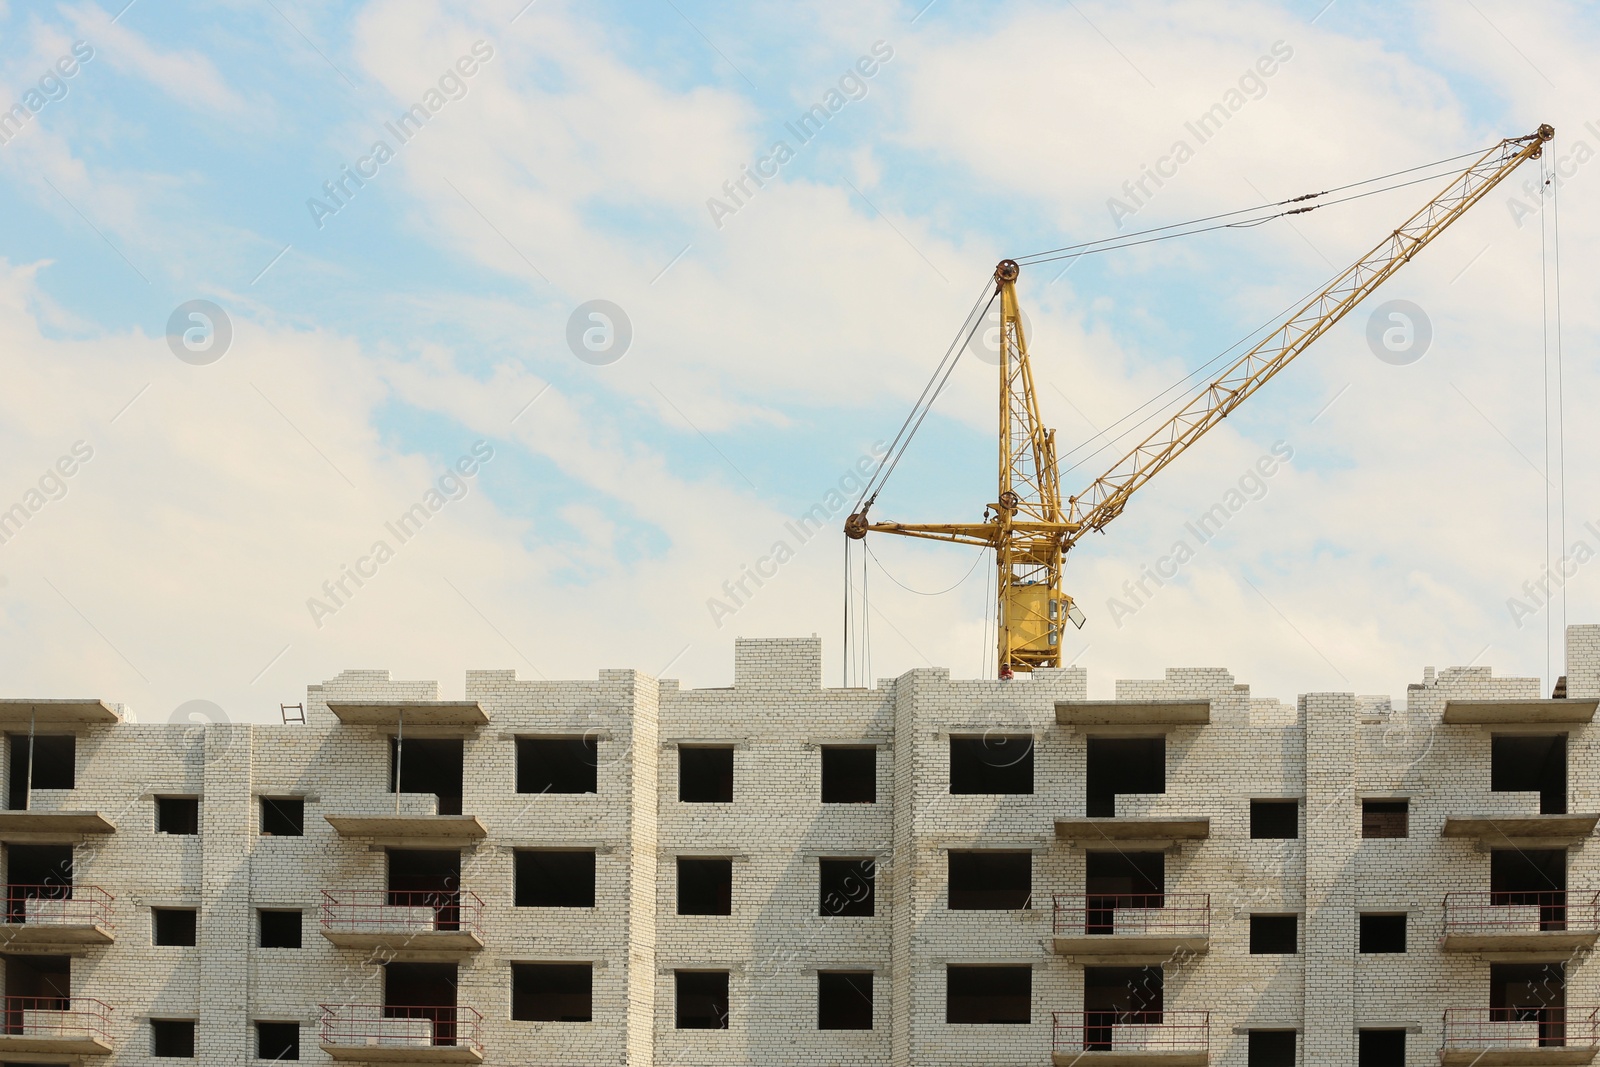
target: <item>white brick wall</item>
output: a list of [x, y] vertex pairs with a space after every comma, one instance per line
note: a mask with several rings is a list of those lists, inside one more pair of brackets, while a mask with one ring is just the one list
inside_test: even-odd
[[[1083, 670], [1044, 671], [1009, 683], [952, 680], [945, 670], [919, 669], [870, 689], [823, 689], [819, 640], [738, 641], [732, 689], [689, 690], [630, 671], [603, 671], [595, 681], [521, 681], [511, 671], [468, 671], [465, 695], [480, 702], [490, 723], [466, 733], [464, 812], [483, 821], [489, 837], [463, 854], [463, 885], [484, 899], [485, 948], [461, 962], [459, 1002], [481, 1011], [487, 1063], [1032, 1066], [1050, 1062], [1052, 1012], [1082, 1009], [1083, 965], [1052, 953], [1050, 894], [1082, 894], [1085, 852], [1056, 838], [1054, 820], [1085, 815], [1086, 730], [1056, 724], [1055, 702], [1085, 698]], [[1446, 815], [1534, 814], [1536, 796], [1488, 792], [1489, 727], [1440, 725], [1446, 699], [1540, 697], [1537, 680], [1497, 678], [1486, 668], [1454, 668], [1408, 690], [1406, 706], [1389, 712], [1387, 698], [1312, 693], [1291, 704], [1255, 696], [1223, 669], [1171, 669], [1163, 679], [1118, 681], [1118, 700], [1208, 699], [1212, 722], [1167, 731], [1167, 792], [1118, 797], [1117, 816], [1209, 816], [1212, 836], [1168, 852], [1167, 891], [1212, 896], [1210, 952], [1167, 965], [1166, 1008], [1210, 1011], [1211, 1064], [1243, 1067], [1249, 1026], [1301, 1028], [1303, 1063], [1355, 1064], [1355, 1029], [1366, 1024], [1411, 1027], [1409, 1063], [1436, 1063], [1444, 1008], [1487, 1006], [1488, 961], [1438, 950], [1445, 892], [1487, 889], [1489, 856], [1473, 841], [1440, 837]], [[383, 888], [383, 851], [335, 834], [324, 814], [389, 814], [387, 730], [340, 724], [327, 703], [435, 700], [436, 683], [392, 681], [384, 671], [350, 671], [308, 689], [307, 726], [79, 726], [77, 789], [34, 794], [35, 809], [102, 812], [117, 832], [78, 844], [76, 881], [115, 893], [116, 943], [73, 958], [73, 993], [112, 1004], [113, 1064], [150, 1064], [149, 1018], [196, 1018], [200, 1061], [235, 1065], [254, 1058], [253, 1020], [299, 1020], [302, 1061], [331, 1062], [317, 1044], [319, 1003], [380, 1003], [383, 977], [368, 951], [335, 947], [319, 934], [320, 891]], [[1035, 908], [1025, 912], [950, 912], [945, 905], [946, 853], [969, 846], [1033, 850]], [[1031, 1026], [957, 1026], [945, 1024], [944, 966], [962, 962], [1030, 964], [1034, 973]], [[951, 796], [948, 787], [948, 737], [994, 730], [1037, 737], [1032, 796]], [[597, 848], [595, 909], [519, 909], [512, 906], [513, 848], [560, 845]], [[594, 961], [594, 1022], [536, 1023], [510, 1020], [510, 961]], [[515, 793], [515, 736], [542, 733], [599, 736], [599, 794], [532, 796]], [[880, 856], [874, 918], [819, 917], [816, 861], [829, 856]], [[859, 968], [876, 973], [873, 1031], [816, 1030], [816, 969]], [[677, 855], [733, 856], [734, 914], [723, 918], [675, 915]], [[735, 802], [729, 806], [678, 802], [678, 743], [724, 742], [735, 746]], [[674, 1028], [674, 969], [731, 969], [730, 1029], [681, 1031]], [[877, 745], [878, 803], [820, 804], [820, 743]], [[1592, 725], [1551, 728], [1569, 733], [1569, 810], [1600, 811], [1600, 749]], [[1408, 953], [1366, 957], [1355, 953], [1357, 912], [1409, 911]], [[1251, 797], [1302, 797], [1302, 837], [1288, 842], [1249, 839]], [[1302, 950], [1295, 957], [1249, 955], [1251, 911], [1300, 913]], [[1569, 698], [1600, 697], [1600, 625], [1568, 631]], [[1410, 796], [1412, 836], [1401, 841], [1360, 839], [1362, 796]], [[299, 951], [255, 948], [255, 910], [262, 907], [304, 909], [304, 945]], [[306, 836], [274, 839], [257, 833], [256, 796], [303, 795]], [[198, 948], [152, 947], [151, 906], [200, 907]], [[200, 838], [154, 834], [155, 794], [202, 795]], [[1568, 1004], [1600, 1004], [1600, 974], [1582, 954], [1568, 966]], [[1569, 887], [1600, 886], [1592, 849], [1571, 850]], [[404, 795], [403, 812], [432, 813], [431, 797]]]

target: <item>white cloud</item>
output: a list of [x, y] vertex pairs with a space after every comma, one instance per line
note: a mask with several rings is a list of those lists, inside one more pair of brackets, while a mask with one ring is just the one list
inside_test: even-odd
[[93, 5], [62, 7], [80, 35], [95, 47], [97, 60], [144, 79], [185, 107], [238, 114], [246, 109], [245, 102], [228, 84], [208, 57], [193, 51], [162, 51], [122, 21], [113, 23], [103, 8]]
[[[409, 0], [371, 4], [355, 23], [355, 61], [397, 101], [409, 103], [481, 36], [498, 54], [400, 155], [401, 185], [414, 199], [402, 222], [440, 248], [444, 279], [458, 257], [527, 283], [526, 300], [449, 289], [384, 296], [467, 324], [455, 349], [417, 346], [403, 356], [335, 327], [292, 327], [265, 305], [237, 315], [236, 350], [208, 369], [179, 364], [160, 339], [125, 331], [65, 341], [31, 267], [6, 267], [0, 294], [0, 504], [16, 499], [73, 440], [92, 440], [97, 456], [0, 554], [0, 659], [14, 692], [108, 695], [160, 718], [185, 699], [212, 699], [244, 717], [346, 667], [382, 667], [456, 688], [466, 665], [581, 678], [602, 665], [656, 670], [690, 645], [671, 672], [705, 684], [727, 679], [732, 635], [823, 634], [838, 677], [839, 535], [813, 539], [719, 629], [705, 603], [782, 537], [793, 512], [723, 470], [660, 393], [709, 435], [779, 423], [794, 437], [810, 417], [910, 401], [1006, 242], [971, 203], [1037, 216], [1041, 245], [1107, 231], [1106, 201], [1279, 38], [1296, 54], [1139, 217], [1163, 222], [1281, 196], [1449, 155], [1546, 118], [1576, 132], [1581, 113], [1511, 75], [1500, 38], [1442, 27], [1432, 46], [1460, 68], [1481, 62], [1520, 114], [1511, 130], [1459, 93], [1452, 71], [1261, 5], [1219, 11], [1151, 4], [1072, 11], [1009, 8], [982, 33], [929, 21], [896, 37], [894, 64], [797, 165], [714, 230], [703, 203], [780, 133], [737, 89], [677, 86], [631, 67], [604, 28], [552, 4], [505, 28], [506, 11]], [[1491, 200], [1404, 270], [1387, 292], [1422, 303], [1436, 323], [1435, 350], [1412, 368], [1382, 365], [1366, 350], [1359, 313], [1151, 485], [1107, 533], [1076, 550], [1068, 580], [1092, 621], [1079, 638], [1096, 692], [1171, 665], [1222, 664], [1266, 696], [1318, 689], [1402, 692], [1425, 663], [1489, 662], [1511, 673], [1543, 673], [1543, 626], [1515, 630], [1502, 605], [1541, 564], [1543, 484], [1516, 449], [1543, 465], [1537, 232]], [[1047, 419], [1075, 438], [1129, 410], [1232, 338], [1196, 336], [1185, 307], [1159, 305], [1151, 277], [1237, 278], [1225, 297], [1240, 318], [1259, 318], [1374, 243], [1429, 192], [1421, 187], [1257, 231], [1245, 243], [1168, 245], [1131, 256], [1116, 287], [1024, 277]], [[393, 407], [421, 411], [504, 448], [466, 500], [451, 504], [319, 630], [304, 605], [441, 473], [381, 428]], [[914, 597], [873, 571], [875, 675], [936, 663], [965, 676], [980, 668], [986, 563], [946, 598]], [[1104, 604], [1280, 435], [1297, 448], [1295, 463], [1169, 586], [1120, 631]], [[593, 296], [617, 300], [635, 321], [636, 345], [623, 362], [579, 378], [561, 340], [570, 307]], [[1569, 250], [1566, 281], [1568, 413], [1595, 406], [1593, 263]], [[969, 571], [970, 553], [879, 540], [872, 547], [892, 575], [917, 590], [943, 589]], [[814, 51], [818, 70], [892, 32], [882, 5], [827, 24]], [[940, 451], [930, 441], [896, 481], [898, 518], [936, 520]], [[987, 367], [963, 367], [940, 411], [987, 436], [993, 403]], [[1578, 519], [1600, 476], [1575, 433], [1569, 442], [1568, 515]], [[1566, 79], [1580, 34], [1537, 23], [1512, 28], [1552, 42], [1551, 69]], [[1562, 224], [1568, 250], [1588, 248], [1596, 214], [1572, 194]], [[523, 335], [539, 358], [492, 363], [477, 351], [483, 338]], [[83, 190], [120, 218], [138, 208], [79, 170]], [[1598, 617], [1591, 575], [1573, 594], [1572, 622]], [[534, 521], [503, 500], [509, 486], [535, 486]], [[780, 489], [788, 499], [819, 500], [833, 477]], [[163, 81], [169, 92], [206, 80], [199, 60]], [[637, 421], [650, 415], [679, 442], [647, 445]], [[62, 145], [52, 171], [72, 196], [76, 162]], [[160, 59], [147, 45], [117, 41], [131, 64]], [[689, 476], [686, 448], [718, 473]], [[862, 442], [893, 429], [862, 418]], [[1109, 461], [1072, 472], [1070, 491]], [[507, 241], [549, 274], [542, 283]]]

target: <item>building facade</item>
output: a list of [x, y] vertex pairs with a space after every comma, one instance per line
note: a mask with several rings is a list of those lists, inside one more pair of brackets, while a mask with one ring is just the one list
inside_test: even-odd
[[1600, 692], [1600, 625], [1567, 632], [1567, 675], [1549, 696], [1536, 679], [1496, 678], [1488, 668], [1429, 669], [1403, 702], [1331, 692], [1261, 699], [1223, 669], [1170, 669], [1163, 679], [1118, 682], [1114, 701], [1089, 701], [1083, 669], [1044, 670], [1009, 682], [952, 680], [944, 669], [915, 670], [870, 689], [824, 689], [819, 640], [739, 640], [732, 688], [691, 690], [632, 671], [602, 671], [596, 681], [525, 681], [510, 671], [468, 671], [464, 701], [439, 701], [436, 684], [353, 670], [308, 689], [301, 724], [190, 726], [136, 723], [105, 701], [3, 698], [7, 808], [0, 816], [7, 893], [0, 1062], [134, 1065], [267, 1060], [582, 1065], [1322, 1065], [1590, 1063], [1599, 1042], [1600, 968], [1587, 962], [1600, 925], [1593, 837], [1600, 800], [1594, 715]]

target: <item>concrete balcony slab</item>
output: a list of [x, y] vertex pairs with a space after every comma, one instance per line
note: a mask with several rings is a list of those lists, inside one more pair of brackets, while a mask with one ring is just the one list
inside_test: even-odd
[[106, 925], [84, 923], [47, 926], [6, 924], [0, 927], [0, 952], [16, 954], [43, 955], [83, 955], [91, 949], [115, 943], [114, 933]]
[[321, 932], [330, 943], [338, 947], [380, 952], [384, 959], [405, 962], [446, 962], [460, 959], [482, 950], [485, 943], [476, 932], [468, 930], [447, 931], [425, 930], [406, 933], [366, 930], [341, 930], [324, 927]]
[[0, 700], [0, 724], [22, 724], [31, 723], [40, 726], [117, 724], [122, 721], [121, 716], [106, 702], [96, 699], [51, 699], [5, 698]]
[[1600, 700], [1536, 699], [1510, 700], [1466, 700], [1454, 699], [1447, 701], [1441, 720], [1447, 724], [1571, 724], [1592, 722]]
[[1447, 952], [1513, 954], [1530, 962], [1548, 960], [1552, 962], [1567, 959], [1579, 951], [1593, 946], [1598, 938], [1596, 932], [1568, 931], [1545, 931], [1517, 933], [1449, 933], [1440, 939], [1440, 950]]
[[0, 842], [43, 842], [47, 840], [70, 841], [86, 835], [107, 834], [115, 832], [115, 827], [98, 812], [22, 810], [0, 811]]
[[483, 1047], [478, 1038], [483, 1016], [473, 1008], [461, 1006], [324, 1005], [319, 1047], [335, 1060], [375, 1063], [446, 1064], [474, 1064], [483, 1062]]
[[476, 700], [468, 701], [424, 701], [378, 704], [331, 701], [327, 706], [343, 724], [385, 727], [474, 727], [486, 725], [489, 718]]
[[478, 1064], [483, 1062], [483, 1055], [477, 1048], [464, 1045], [386, 1045], [379, 1044], [363, 1045], [324, 1042], [318, 1046], [333, 1059], [347, 1062], [425, 1064]]
[[1600, 816], [1595, 814], [1566, 814], [1561, 815], [1493, 816], [1447, 816], [1442, 832], [1443, 837], [1477, 838], [1483, 847], [1513, 847], [1529, 843], [1537, 847], [1552, 848], [1578, 843], [1592, 836]]
[[25, 1058], [34, 1062], [55, 1062], [70, 1063], [86, 1056], [103, 1056], [111, 1054], [113, 1049], [109, 1041], [97, 1036], [25, 1034], [0, 1034], [0, 1056], [7, 1061], [18, 1061]]
[[475, 815], [450, 816], [436, 815], [385, 815], [379, 816], [330, 814], [323, 817], [342, 837], [385, 839], [421, 847], [447, 844], [453, 842], [474, 843], [486, 837], [487, 830]]
[[1210, 1061], [1208, 1051], [1055, 1051], [1052, 1056], [1054, 1067], [1208, 1067]]
[[1560, 1065], [1581, 1065], [1594, 1063], [1596, 1048], [1551, 1047], [1535, 1048], [1444, 1048], [1439, 1053], [1440, 1067], [1556, 1067]]

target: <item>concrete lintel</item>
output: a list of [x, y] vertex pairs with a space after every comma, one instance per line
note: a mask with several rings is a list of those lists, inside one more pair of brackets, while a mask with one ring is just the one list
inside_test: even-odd
[[820, 736], [807, 738], [804, 743], [807, 747], [820, 748], [824, 747], [863, 748], [892, 748], [892, 738], [886, 735], [852, 736]]
[[1065, 701], [1055, 703], [1058, 724], [1076, 726], [1188, 726], [1209, 724], [1211, 708], [1210, 700], [1115, 700], [1111, 701]]
[[580, 738], [602, 742], [607, 742], [615, 739], [611, 729], [586, 723], [573, 723], [551, 722], [541, 724], [538, 730], [503, 730], [495, 735], [497, 740], [510, 741], [526, 738]]
[[509, 852], [527, 851], [570, 852], [592, 851], [599, 855], [610, 855], [626, 845], [591, 838], [566, 840], [546, 839], [518, 842], [501, 843], [493, 847], [500, 851]]
[[1056, 836], [1081, 846], [1092, 846], [1099, 843], [1140, 841], [1145, 842], [1209, 839], [1210, 821], [1208, 817], [1189, 818], [1179, 817], [1124, 817], [1120, 818], [1057, 818], [1056, 823]]
[[341, 836], [408, 839], [415, 843], [442, 843], [446, 841], [474, 841], [486, 837], [487, 830], [475, 815], [452, 816], [428, 815], [411, 816], [399, 815], [368, 816], [327, 814], [323, 817]]

